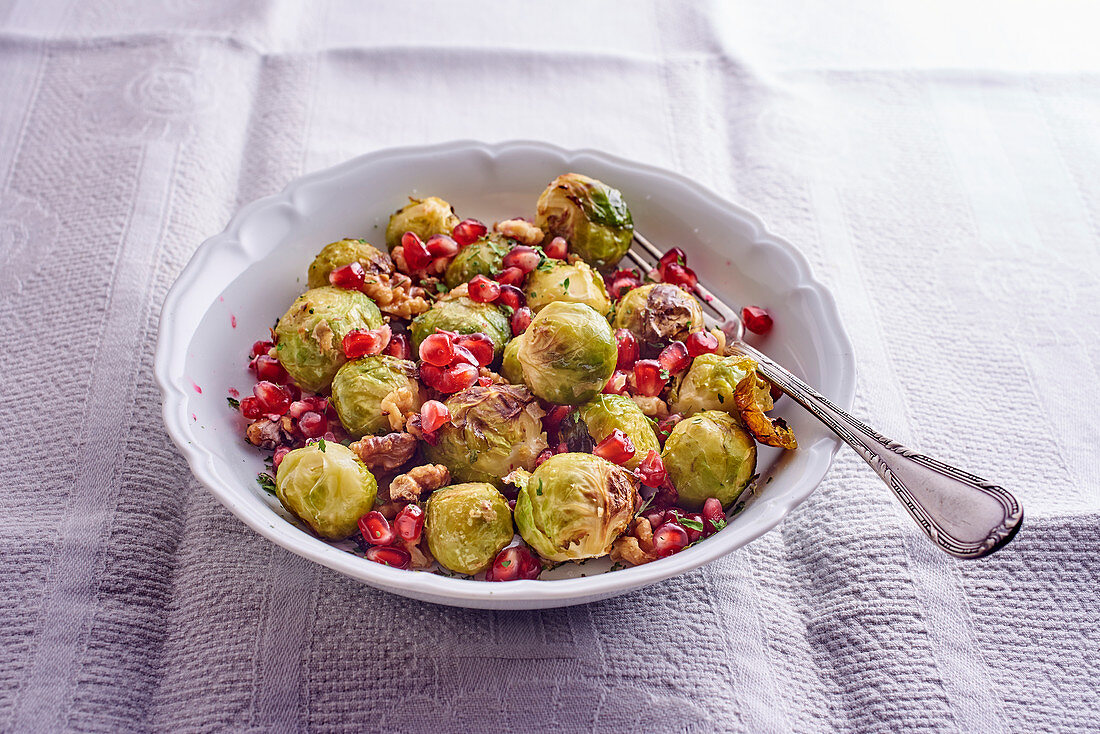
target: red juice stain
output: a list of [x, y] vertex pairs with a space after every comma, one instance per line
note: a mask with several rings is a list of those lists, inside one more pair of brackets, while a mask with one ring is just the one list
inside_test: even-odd
[[229, 395], [234, 398], [239, 398], [240, 393], [239, 392], [236, 388], [230, 388], [228, 391]]
[[197, 421], [197, 418], [195, 414], [193, 413], [192, 412], [191, 417], [193, 421]]
[[237, 325], [237, 321], [235, 315], [231, 315], [231, 327], [235, 329]]
[[193, 381], [192, 380], [192, 385], [194, 389], [197, 393], [202, 394], [202, 388]]

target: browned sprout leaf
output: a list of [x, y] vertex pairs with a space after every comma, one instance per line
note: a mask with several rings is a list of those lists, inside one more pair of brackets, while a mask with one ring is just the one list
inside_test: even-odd
[[735, 402], [740, 412], [741, 419], [752, 434], [762, 444], [785, 449], [797, 449], [797, 442], [791, 430], [782, 418], [770, 419], [765, 413], [773, 408], [774, 404], [770, 394], [770, 383], [764, 379], [754, 370], [738, 382], [734, 394]]

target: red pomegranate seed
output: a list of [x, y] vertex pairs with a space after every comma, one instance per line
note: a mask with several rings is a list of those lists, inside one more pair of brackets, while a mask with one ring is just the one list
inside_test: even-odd
[[651, 529], [655, 529], [661, 526], [666, 520], [668, 514], [668, 510], [650, 507], [642, 514], [650, 523]]
[[261, 354], [253, 360], [251, 366], [258, 379], [276, 383], [283, 384], [290, 378], [278, 360], [265, 354]]
[[521, 245], [514, 248], [503, 257], [503, 266], [505, 269], [514, 267], [519, 269], [525, 273], [529, 273], [535, 270], [542, 260], [542, 255], [537, 251], [531, 247]]
[[556, 405], [548, 409], [542, 420], [543, 427], [549, 436], [556, 437], [560, 429], [561, 424], [568, 415], [571, 409], [570, 406], [560, 405]]
[[342, 347], [346, 357], [352, 360], [367, 356], [374, 356], [381, 353], [388, 344], [391, 337], [391, 331], [389, 326], [385, 324], [377, 329], [371, 330], [352, 330], [342, 339]]
[[671, 374], [676, 374], [687, 368], [691, 362], [691, 357], [685, 344], [679, 341], [675, 341], [663, 349], [659, 355], [657, 360], [664, 369]]
[[663, 282], [682, 287], [691, 290], [696, 286], [698, 279], [696, 275], [692, 269], [674, 263], [667, 266], [664, 270], [662, 278]]
[[409, 553], [403, 549], [395, 547], [385, 546], [372, 546], [365, 551], [365, 559], [372, 561], [388, 566], [400, 569], [408, 569], [411, 564], [411, 557]]
[[428, 400], [421, 406], [421, 423], [423, 430], [430, 432], [435, 432], [450, 420], [450, 412], [446, 405], [441, 402], [434, 400]]
[[654, 397], [658, 395], [664, 387], [668, 378], [667, 374], [662, 366], [657, 360], [647, 359], [636, 361], [633, 369], [636, 393], [645, 396]]
[[518, 287], [511, 285], [501, 285], [498, 304], [512, 308], [514, 311], [526, 305], [526, 298], [524, 294]]
[[282, 387], [289, 392], [291, 401], [296, 401], [301, 399], [302, 395], [301, 388], [292, 382], [287, 383]]
[[249, 356], [253, 358], [262, 355], [267, 355], [269, 351], [274, 345], [272, 342], [260, 340], [253, 343], [251, 351]]
[[483, 387], [487, 387], [493, 383], [492, 378], [487, 376], [479, 376], [477, 380], [477, 384]]
[[630, 460], [635, 455], [635, 448], [629, 436], [620, 429], [614, 429], [611, 434], [593, 448], [592, 453], [617, 464], [623, 464]]
[[659, 440], [663, 445], [665, 441], [670, 434], [673, 428], [682, 420], [684, 416], [678, 413], [674, 413], [659, 421], [656, 432]]
[[559, 236], [552, 239], [551, 242], [543, 249], [546, 255], [551, 258], [562, 260], [566, 259], [568, 252], [568, 244], [565, 238]]
[[432, 236], [426, 241], [425, 246], [430, 255], [434, 258], [450, 258], [457, 254], [459, 250], [459, 245], [452, 237], [442, 234], [437, 234]]
[[561, 441], [555, 449], [555, 454], [561, 454], [568, 453], [569, 450], [567, 442]]
[[424, 244], [416, 234], [410, 231], [405, 233], [402, 237], [401, 242], [403, 249], [405, 260], [409, 267], [414, 270], [419, 270], [429, 265], [432, 260], [432, 256]]
[[633, 270], [622, 269], [614, 273], [608, 281], [608, 293], [613, 300], [617, 300], [631, 290], [640, 286], [642, 282], [638, 273]]
[[508, 285], [517, 287], [522, 286], [527, 273], [517, 267], [507, 267], [500, 273], [493, 278], [503, 285]]
[[302, 434], [307, 438], [313, 438], [323, 436], [328, 430], [328, 421], [325, 416], [315, 412], [311, 411], [302, 415], [298, 422], [298, 427]]
[[470, 280], [468, 284], [469, 297], [474, 301], [480, 303], [490, 303], [496, 301], [500, 294], [501, 288], [500, 284], [491, 280], [485, 276], [479, 274]]
[[525, 306], [516, 310], [511, 318], [511, 327], [513, 335], [517, 336], [525, 332], [530, 325], [533, 318], [532, 310]]
[[554, 455], [554, 453], [551, 449], [547, 448], [542, 451], [536, 458], [535, 464], [536, 468]]
[[276, 449], [273, 455], [273, 461], [272, 459], [273, 468], [277, 470], [283, 459], [291, 449], [288, 447], [283, 446]]
[[419, 377], [424, 384], [434, 389], [439, 390], [439, 385], [442, 378], [442, 368], [427, 362], [421, 362], [419, 366]]
[[685, 345], [691, 358], [702, 354], [713, 353], [717, 351], [719, 344], [717, 337], [712, 333], [704, 331], [699, 331], [689, 334], [685, 341]]
[[636, 472], [644, 485], [656, 488], [660, 486], [667, 478], [667, 474], [659, 453], [655, 449], [650, 449], [646, 456], [638, 466]]
[[720, 501], [716, 497], [711, 497], [706, 499], [703, 507], [702, 516], [704, 523], [705, 534], [710, 535], [726, 526], [725, 514]]
[[468, 246], [487, 233], [487, 226], [475, 219], [465, 219], [457, 224], [451, 233], [453, 238], [459, 246], [463, 247]]
[[677, 504], [679, 500], [678, 493], [671, 483], [667, 480], [658, 490], [653, 499], [653, 505], [657, 507], [668, 508]]
[[528, 548], [524, 546], [513, 546], [504, 549], [497, 555], [486, 574], [486, 581], [500, 582], [525, 579], [530, 580], [538, 577], [542, 569], [541, 565]]
[[373, 545], [392, 545], [396, 540], [396, 534], [385, 516], [380, 511], [371, 511], [361, 517], [358, 524], [364, 540]]
[[249, 396], [240, 400], [240, 410], [243, 417], [253, 420], [259, 418], [265, 412], [258, 398], [253, 396]]
[[291, 402], [286, 415], [296, 420], [306, 413], [314, 410], [313, 406], [311, 403], [301, 400]]
[[260, 404], [263, 413], [282, 415], [286, 413], [291, 402], [291, 397], [289, 391], [280, 386], [268, 381], [261, 381], [254, 386], [253, 391]]
[[678, 264], [682, 266], [686, 266], [686, 255], [682, 249], [675, 247], [667, 251], [659, 260], [658, 270], [663, 272], [664, 268], [672, 264]]
[[402, 539], [409, 542], [419, 542], [424, 523], [424, 510], [416, 504], [409, 504], [400, 510], [394, 520], [393, 525], [398, 536]]
[[741, 317], [746, 329], [756, 334], [763, 335], [769, 333], [773, 326], [773, 321], [770, 315], [766, 309], [756, 306], [747, 306], [742, 309]]
[[689, 542], [693, 543], [703, 537], [704, 533], [704, 529], [696, 529], [696, 526], [700, 528], [705, 528], [703, 521], [702, 515], [697, 513], [687, 513], [677, 508], [674, 510], [670, 510], [666, 518], [666, 522], [676, 522], [684, 528], [688, 535]]
[[639, 355], [639, 349], [637, 341], [632, 332], [626, 329], [617, 329], [614, 334], [616, 341], [618, 350], [617, 369], [622, 370], [631, 370]]
[[460, 335], [454, 339], [455, 348], [463, 347], [471, 353], [479, 366], [487, 366], [492, 362], [495, 355], [495, 346], [491, 338], [481, 332], [472, 334]]
[[365, 271], [362, 265], [358, 262], [353, 262], [333, 270], [329, 273], [328, 280], [334, 286], [349, 290], [358, 290], [363, 284], [365, 277]]
[[628, 376], [626, 372], [620, 370], [616, 370], [605, 386], [602, 391], [603, 394], [611, 394], [622, 395], [627, 392], [627, 388]]
[[453, 361], [455, 356], [452, 336], [446, 333], [436, 333], [428, 336], [421, 342], [419, 349], [419, 356], [424, 362], [439, 367], [448, 367]]
[[664, 558], [681, 550], [690, 543], [688, 532], [684, 527], [675, 522], [666, 522], [653, 533], [654, 549], [658, 558]]
[[454, 393], [469, 388], [478, 380], [478, 368], [473, 365], [460, 362], [442, 371], [437, 388], [442, 393]]
[[478, 360], [472, 352], [464, 346], [455, 343], [453, 346], [454, 352], [454, 358], [452, 365], [463, 363], [475, 366], [475, 367], [479, 366]]
[[411, 343], [407, 334], [401, 333], [392, 336], [388, 345], [383, 349], [383, 353], [392, 356], [402, 359], [411, 359], [412, 354]]

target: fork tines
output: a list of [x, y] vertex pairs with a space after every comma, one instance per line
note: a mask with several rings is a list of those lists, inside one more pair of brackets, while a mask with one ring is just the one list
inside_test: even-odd
[[[694, 289], [704, 309], [704, 319], [708, 327], [724, 328], [732, 322], [739, 322], [737, 312], [711, 293], [702, 283], [698, 283]], [[640, 268], [643, 276], [656, 269], [662, 254], [649, 240], [635, 231], [633, 237], [634, 244], [627, 253], [628, 257]]]

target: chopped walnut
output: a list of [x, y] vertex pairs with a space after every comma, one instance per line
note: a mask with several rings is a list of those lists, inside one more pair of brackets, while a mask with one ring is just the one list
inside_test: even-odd
[[532, 247], [541, 244], [545, 237], [544, 231], [525, 219], [511, 219], [495, 223], [493, 228], [497, 233], [516, 240], [525, 245]]
[[246, 430], [246, 438], [251, 444], [267, 450], [273, 450], [282, 446], [289, 446], [293, 444], [294, 438], [292, 434], [293, 426], [289, 418], [284, 417], [278, 421], [273, 421], [267, 418], [261, 418], [249, 424]]
[[667, 404], [658, 397], [653, 397], [641, 395], [633, 395], [632, 398], [645, 415], [660, 420], [668, 416], [669, 412]]
[[510, 384], [502, 376], [486, 367], [479, 367], [479, 377], [488, 378], [492, 384]]
[[613, 543], [611, 554], [612, 560], [623, 560], [633, 565], [639, 565], [656, 560], [651, 525], [645, 517], [637, 517], [632, 523], [631, 529], [628, 534], [622, 536]]
[[383, 436], [368, 436], [351, 444], [349, 448], [356, 453], [371, 471], [390, 472], [395, 471], [410, 460], [413, 456], [417, 447], [417, 438], [407, 433], [394, 432]]
[[423, 296], [423, 291], [412, 284], [411, 278], [401, 273], [390, 274], [367, 274], [361, 288], [362, 292], [375, 301], [382, 312], [405, 319], [411, 318], [428, 310], [431, 306]]
[[316, 325], [312, 332], [312, 336], [317, 342], [322, 353], [330, 352], [334, 350], [335, 336], [327, 320], [321, 319]]
[[412, 568], [428, 568], [435, 562], [429, 550], [426, 538], [426, 534], [422, 534], [420, 540], [415, 543], [401, 539], [400, 544], [410, 555]]
[[440, 295], [439, 300], [450, 300], [462, 297], [469, 297], [468, 283], [461, 283], [461, 284], [450, 290], [446, 293]]
[[417, 394], [411, 387], [406, 385], [390, 392], [380, 402], [380, 413], [388, 419], [391, 429], [395, 431], [400, 431], [404, 429], [409, 415], [417, 411]]
[[444, 465], [430, 464], [416, 467], [406, 473], [398, 476], [390, 483], [389, 490], [391, 499], [395, 501], [418, 502], [422, 496], [448, 484], [451, 478], [448, 470]]

